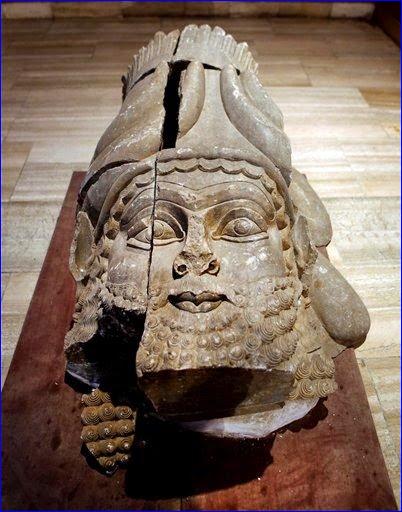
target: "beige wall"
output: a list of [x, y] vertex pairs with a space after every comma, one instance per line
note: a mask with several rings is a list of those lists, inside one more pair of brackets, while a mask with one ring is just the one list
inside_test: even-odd
[[4, 17], [9, 19], [34, 18], [89, 17], [110, 17], [149, 16], [223, 16], [238, 17], [245, 16], [250, 17], [263, 15], [272, 16], [294, 16], [328, 18], [370, 18], [374, 9], [374, 2], [356, 3], [343, 3], [339, 2], [325, 3], [279, 2], [127, 2], [25, 2], [23, 3], [8, 3], [2, 5], [2, 13]]

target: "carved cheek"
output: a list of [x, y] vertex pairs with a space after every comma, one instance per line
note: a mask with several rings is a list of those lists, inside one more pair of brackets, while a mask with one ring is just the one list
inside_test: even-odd
[[275, 227], [270, 230], [269, 243], [269, 247], [270, 255], [269, 260], [272, 266], [278, 270], [281, 270], [283, 274], [280, 275], [285, 275], [286, 271], [284, 256], [282, 245], [282, 238], [280, 233], [278, 229]]
[[214, 252], [219, 258], [221, 262], [221, 272], [222, 278], [238, 281], [240, 279], [247, 282], [252, 282], [266, 276], [285, 276], [285, 270], [281, 238], [276, 226], [270, 233], [269, 238], [245, 243], [236, 243], [220, 240], [213, 243], [213, 248]]
[[117, 236], [111, 249], [109, 257], [107, 276], [107, 281], [115, 284], [132, 283], [139, 287], [143, 287], [146, 291], [149, 259], [149, 251], [135, 248], [127, 247], [126, 242], [126, 233], [120, 232]]
[[255, 260], [254, 264], [256, 268], [256, 272], [258, 276], [286, 276], [286, 271], [281, 236], [276, 226], [272, 226], [269, 230], [269, 236], [268, 238], [255, 243], [256, 244], [254, 248]]
[[269, 276], [285, 276], [286, 272], [282, 249], [274, 244], [269, 239], [263, 246], [256, 250], [255, 255], [255, 260], [256, 274], [258, 277]]

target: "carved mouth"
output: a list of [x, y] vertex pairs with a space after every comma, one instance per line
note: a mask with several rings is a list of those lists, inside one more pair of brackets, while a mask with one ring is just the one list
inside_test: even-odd
[[193, 292], [186, 291], [176, 295], [169, 295], [168, 299], [170, 303], [179, 309], [193, 313], [208, 312], [218, 307], [222, 302], [227, 299], [225, 295], [206, 291], [195, 295]]

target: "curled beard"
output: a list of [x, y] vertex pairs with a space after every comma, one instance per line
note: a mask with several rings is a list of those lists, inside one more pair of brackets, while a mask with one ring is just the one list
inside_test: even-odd
[[[177, 370], [191, 368], [224, 367], [271, 369], [290, 359], [294, 355], [299, 343], [299, 333], [293, 327], [303, 313], [299, 308], [302, 285], [298, 278], [266, 278], [248, 285], [236, 286], [219, 284], [213, 279], [197, 279], [185, 278], [164, 289], [151, 288], [149, 298], [131, 285], [107, 283], [105, 273], [100, 277], [91, 277], [87, 284], [79, 287], [73, 327], [66, 336], [65, 345], [66, 351], [74, 350], [74, 346], [90, 341], [98, 329], [98, 322], [104, 314], [115, 309], [129, 313], [127, 321], [132, 322], [132, 315], [146, 316], [145, 326], [137, 354], [137, 365], [138, 375], [165, 369]], [[317, 354], [311, 358], [306, 356], [296, 363], [295, 386], [288, 398], [309, 398], [313, 396], [326, 396], [337, 388], [334, 376], [335, 369], [332, 359], [323, 353]], [[190, 291], [197, 294], [206, 291], [225, 295], [227, 300], [222, 302], [218, 308], [207, 313], [192, 313], [177, 309], [168, 300], [169, 295]], [[141, 336], [139, 331], [135, 337], [138, 341]]]
[[[144, 331], [137, 354], [137, 371], [140, 376], [145, 373], [168, 369], [179, 370], [192, 368], [225, 367], [260, 369], [271, 369], [290, 358], [295, 352], [300, 337], [294, 328], [298, 313], [302, 286], [297, 277], [267, 277], [251, 284], [239, 286], [217, 282], [213, 276], [204, 276], [200, 280], [188, 276], [168, 287], [151, 287]], [[178, 309], [169, 302], [169, 295], [176, 295], [189, 291], [197, 294], [207, 291], [227, 297], [217, 308], [207, 313], [193, 313]]]

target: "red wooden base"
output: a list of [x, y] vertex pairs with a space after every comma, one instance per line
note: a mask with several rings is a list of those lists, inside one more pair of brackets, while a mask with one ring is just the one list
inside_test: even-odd
[[209, 440], [193, 434], [180, 434], [151, 425], [139, 429], [138, 442], [133, 455], [133, 465], [127, 472], [119, 471], [112, 477], [105, 477], [89, 467], [80, 452], [80, 396], [64, 383], [63, 338], [69, 326], [74, 305], [74, 284], [68, 270], [68, 256], [73, 230], [77, 192], [84, 173], [74, 173], [32, 300], [3, 391], [3, 509], [79, 509], [84, 510], [115, 509], [252, 509], [297, 510], [316, 509], [393, 510], [397, 509], [357, 364], [353, 351], [346, 350], [336, 361], [339, 390], [327, 400], [320, 403], [310, 415], [271, 439], [262, 442]]

